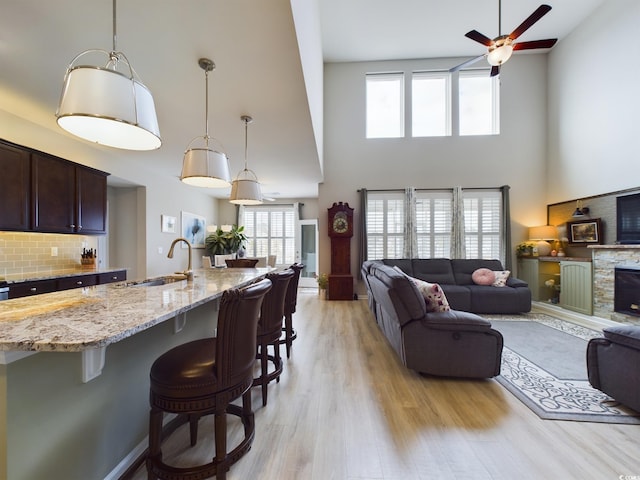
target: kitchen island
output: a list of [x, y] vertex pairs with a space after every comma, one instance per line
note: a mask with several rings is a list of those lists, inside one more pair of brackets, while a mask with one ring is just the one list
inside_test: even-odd
[[148, 419], [148, 377], [150, 366], [157, 357], [174, 346], [196, 339], [214, 335], [217, 319], [218, 301], [225, 290], [245, 285], [265, 275], [270, 269], [196, 269], [193, 281], [183, 280], [156, 286], [160, 282], [129, 282], [75, 289], [0, 302], [0, 479], [90, 479], [117, 478], [131, 461], [145, 449]]

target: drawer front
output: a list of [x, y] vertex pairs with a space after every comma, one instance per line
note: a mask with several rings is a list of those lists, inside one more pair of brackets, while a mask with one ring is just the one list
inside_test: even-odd
[[44, 280], [20, 283], [10, 285], [9, 294], [9, 298], [16, 298], [52, 292], [56, 291], [57, 287], [57, 281], [53, 279], [51, 280]]
[[58, 279], [58, 290], [64, 290], [83, 287], [97, 285], [97, 275], [93, 274], [94, 275], [86, 275], [63, 278]]
[[122, 270], [118, 271], [110, 272], [106, 273], [102, 273], [98, 275], [98, 284], [104, 284], [122, 281], [126, 281], [126, 270]]

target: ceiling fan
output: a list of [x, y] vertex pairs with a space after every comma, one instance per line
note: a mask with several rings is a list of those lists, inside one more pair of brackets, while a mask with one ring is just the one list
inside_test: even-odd
[[462, 69], [472, 64], [485, 57], [490, 65], [492, 65], [490, 77], [497, 76], [500, 72], [500, 66], [508, 60], [512, 56], [513, 51], [534, 49], [551, 48], [557, 41], [557, 39], [551, 39], [539, 40], [515, 43], [515, 40], [551, 10], [551, 6], [544, 4], [539, 7], [512, 32], [507, 35], [502, 35], [501, 30], [501, 0], [499, 0], [499, 16], [498, 20], [499, 26], [499, 35], [492, 40], [476, 30], [472, 30], [466, 33], [465, 36], [475, 41], [480, 43], [488, 48], [487, 53], [474, 58], [452, 68], [448, 72], [454, 72]]

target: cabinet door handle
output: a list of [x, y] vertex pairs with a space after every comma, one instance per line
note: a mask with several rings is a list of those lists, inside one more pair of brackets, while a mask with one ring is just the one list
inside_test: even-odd
[[71, 224], [70, 223], [69, 228], [75, 228], [76, 227], [75, 224]]
[[76, 283], [77, 285], [81, 285], [84, 283], [81, 281], [77, 281]]
[[118, 280], [118, 277], [117, 276], [113, 276], [112, 279], [113, 280]]
[[78, 229], [79, 232], [82, 228], [82, 225], [79, 225], [77, 229]]
[[31, 287], [30, 290], [32, 292], [36, 292], [37, 290], [37, 288], [35, 287]]

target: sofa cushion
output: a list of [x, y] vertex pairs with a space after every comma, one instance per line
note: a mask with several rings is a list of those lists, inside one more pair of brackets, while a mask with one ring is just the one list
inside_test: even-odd
[[450, 285], [446, 284], [439, 284], [446, 296], [450, 306], [450, 308], [454, 310], [471, 311], [471, 290], [466, 286], [460, 286], [453, 284]]
[[506, 287], [508, 278], [509, 278], [510, 272], [509, 270], [505, 270], [503, 271], [493, 271], [495, 278], [495, 279], [491, 286], [498, 287]]
[[475, 284], [480, 285], [492, 285], [496, 280], [496, 274], [492, 270], [485, 268], [481, 268], [474, 271], [472, 275], [472, 280]]
[[410, 276], [414, 276], [412, 268], [412, 263], [411, 259], [382, 259], [382, 263], [391, 267], [397, 266], [405, 273]]
[[610, 341], [640, 350], [640, 327], [629, 325], [619, 325], [621, 326], [608, 327], [603, 329], [604, 337]]
[[448, 283], [455, 283], [458, 285], [473, 285], [472, 275], [474, 271], [480, 268], [487, 268], [493, 271], [503, 271], [504, 268], [499, 260], [471, 259], [450, 259], [455, 281]]
[[471, 303], [469, 311], [476, 313], [492, 313], [496, 314], [505, 313], [528, 312], [531, 308], [531, 291], [527, 288], [497, 288], [492, 286], [470, 285], [466, 287], [470, 290]]
[[[431, 328], [438, 329], [445, 329], [451, 331], [459, 330], [472, 331], [486, 331], [491, 329], [491, 323], [487, 320], [473, 313], [453, 310], [443, 312], [435, 312], [429, 315], [422, 320], [423, 324]], [[457, 328], [452, 330], [452, 326]]]
[[376, 302], [383, 303], [382, 307], [389, 311], [395, 311], [399, 324], [402, 325], [407, 322], [414, 319], [421, 318], [426, 312], [426, 308], [424, 299], [413, 282], [407, 276], [396, 271], [391, 267], [381, 264], [371, 265], [370, 272], [374, 278], [369, 280], [370, 285], [376, 298]]
[[432, 283], [437, 283], [441, 285], [446, 284], [455, 284], [456, 282], [450, 259], [439, 259], [433, 258], [435, 259], [412, 259], [412, 273], [407, 272], [413, 277]]

